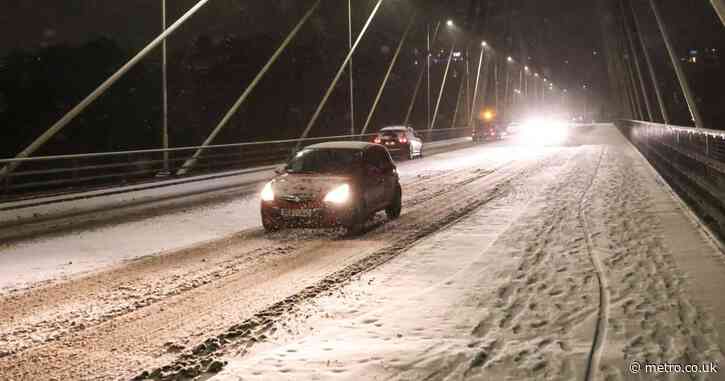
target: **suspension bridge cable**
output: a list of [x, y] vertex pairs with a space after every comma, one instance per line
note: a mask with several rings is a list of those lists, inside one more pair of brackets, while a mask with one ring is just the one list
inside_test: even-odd
[[385, 76], [382, 82], [367, 118], [362, 130], [361, 131], [361, 135], [364, 135], [368, 128], [370, 122], [375, 112], [380, 99], [394, 67], [396, 63], [402, 48], [413, 25], [416, 16], [417, 15], [413, 14], [402, 36], [395, 53], [391, 61]]
[[[316, 122], [326, 103], [340, 78], [348, 63], [352, 57], [357, 47], [364, 36], [371, 23], [378, 11], [383, 1], [384, 0], [378, 0], [374, 8], [357, 38], [352, 48], [351, 48], [342, 64], [338, 70], [333, 80], [330, 84], [326, 92], [317, 107], [315, 112], [308, 123], [300, 138], [302, 139], [306, 138], [308, 134]], [[299, 148], [301, 143], [298, 143], [295, 149], [296, 152]]]
[[431, 122], [430, 126], [428, 127], [430, 131], [434, 128], [437, 117], [439, 111], [440, 103], [442, 98], [450, 67], [456, 44], [455, 38], [452, 44], [447, 63], [443, 79], [436, 104], [435, 110]]
[[[125, 64], [99, 86], [78, 104], [16, 156], [15, 158], [25, 158], [30, 156], [41, 147], [105, 92], [168, 37], [210, 1], [208, 0], [200, 0], [190, 9], [168, 28], [160, 34]], [[0, 171], [0, 178], [12, 172], [21, 162], [15, 162], [5, 166]]]
[[274, 53], [237, 100], [231, 107], [210, 134], [199, 149], [195, 152], [193, 156], [184, 163], [181, 169], [179, 169], [178, 174], [183, 174], [187, 172], [189, 168], [194, 165], [203, 151], [204, 147], [210, 145], [217, 135], [226, 125], [238, 110], [278, 58], [283, 53], [286, 48], [320, 5], [321, 0], [317, 0], [308, 10], [284, 40]]

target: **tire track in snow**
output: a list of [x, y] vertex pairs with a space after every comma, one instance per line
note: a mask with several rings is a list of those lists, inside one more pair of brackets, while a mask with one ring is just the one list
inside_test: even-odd
[[[47, 315], [36, 310], [32, 313], [27, 310], [39, 294], [46, 299], [58, 299], [46, 295], [65, 291], [67, 287], [60, 285], [28, 290], [24, 293], [1, 296], [0, 301], [11, 302], [15, 310], [14, 317], [20, 321], [23, 316], [33, 316], [30, 322], [16, 323], [9, 328], [0, 323], [0, 358], [15, 354], [44, 343], [58, 340], [69, 334], [75, 333], [152, 305], [164, 300], [229, 277], [242, 271], [248, 256], [261, 257], [290, 252], [292, 243], [303, 240], [309, 235], [319, 239], [319, 234], [296, 233], [292, 237], [286, 232], [282, 232], [274, 242], [253, 247], [226, 260], [181, 273], [173, 272], [167, 276], [155, 275], [152, 280], [139, 283], [138, 278], [132, 282], [112, 281], [118, 287], [106, 287], [109, 280], [104, 281], [105, 286], [93, 293], [98, 295], [94, 300], [102, 303], [95, 303], [91, 300], [84, 300], [73, 309]], [[404, 213], [408, 213], [409, 209], [447, 195], [454, 190], [486, 177], [501, 167], [490, 170], [480, 171], [467, 168], [412, 181], [404, 186], [411, 195], [403, 201]], [[183, 257], [204, 248], [221, 250], [229, 240], [257, 239], [262, 234], [260, 228], [251, 228], [238, 233], [233, 237], [213, 241], [163, 254], [164, 258]], [[144, 261], [154, 261], [154, 255], [132, 261], [125, 269], [147, 273], [148, 267]], [[92, 277], [69, 282], [73, 285], [92, 283]], [[437, 181], [443, 184], [431, 189], [425, 183]], [[385, 223], [381, 221], [368, 227], [368, 232]], [[58, 297], [68, 299], [68, 294]]]
[[606, 148], [602, 148], [597, 164], [587, 187], [583, 192], [579, 201], [578, 216], [585, 230], [586, 248], [592, 263], [596, 271], [596, 276], [598, 281], [599, 301], [597, 321], [590, 351], [588, 356], [585, 380], [590, 381], [597, 380], [596, 376], [599, 369], [599, 365], [602, 353], [606, 342], [607, 334], [607, 326], [609, 317], [610, 299], [607, 280], [605, 274], [605, 268], [599, 257], [595, 252], [592, 240], [592, 234], [590, 226], [584, 210], [584, 203], [592, 188], [602, 162]]
[[181, 354], [178, 359], [168, 365], [138, 374], [133, 380], [179, 380], [216, 373], [226, 364], [218, 358], [225, 351], [236, 350], [237, 356], [246, 353], [251, 346], [267, 337], [268, 332], [274, 329], [275, 325], [297, 309], [301, 303], [340, 288], [355, 276], [381, 266], [399, 255], [420, 240], [453, 224], [484, 205], [503, 196], [506, 192], [509, 184], [518, 173], [514, 172], [500, 179], [495, 187], [484, 194], [470, 197], [460, 201], [461, 208], [452, 208], [442, 217], [401, 237], [391, 244], [332, 274], [299, 292], [284, 299], [238, 324], [231, 327], [225, 332], [208, 339], [188, 352]]
[[[168, 308], [189, 298], [187, 294], [207, 295], [210, 289], [220, 288], [239, 277], [241, 272], [215, 260], [198, 262], [206, 256], [197, 255], [199, 251], [218, 251], [229, 247], [234, 248], [240, 237], [261, 238], [261, 229], [249, 229], [224, 239], [126, 264], [121, 267], [62, 283], [36, 289], [14, 296], [26, 299], [29, 303], [16, 303], [16, 312], [23, 311], [23, 315], [15, 315], [13, 321], [7, 328], [16, 332], [10, 334], [10, 338], [24, 340], [35, 339], [16, 329], [20, 325], [35, 325], [43, 328], [38, 330], [31, 327], [32, 334], [41, 340], [14, 344], [13, 354], [0, 359], [0, 368], [19, 374], [23, 367], [19, 362], [12, 365], [15, 360], [57, 351], [52, 348], [62, 345], [64, 349], [57, 359], [53, 357], [36, 365], [32, 373], [53, 368], [70, 355], [74, 357], [78, 350], [77, 344], [82, 340], [96, 340], [99, 332], [108, 332], [111, 326], [124, 327], [134, 317], [126, 317], [136, 311], [163, 308]], [[412, 199], [406, 200], [407, 210], [400, 220], [382, 225], [382, 229], [372, 228], [372, 237], [392, 237], [395, 246], [401, 237], [419, 236], [448, 216], [464, 213], [485, 195], [467, 187], [481, 188], [473, 184], [491, 174], [491, 172], [469, 168], [461, 171], [452, 171], [435, 176], [436, 186], [419, 185], [415, 181], [407, 187]], [[256, 250], [262, 250], [282, 244], [286, 246], [305, 238], [317, 238], [319, 243], [337, 239], [304, 232], [290, 234], [278, 234], [266, 238], [275, 242], [258, 241]], [[94, 371], [105, 372], [118, 371], [123, 366], [120, 358], [110, 367], [94, 362]], [[61, 365], [50, 374], [74, 374], [77, 365]], [[152, 286], [150, 299], [147, 293], [149, 276], [153, 284], [163, 284], [165, 292], [158, 294]], [[244, 251], [231, 253], [233, 265], [252, 251], [245, 247]], [[514, 169], [496, 177], [499, 184], [506, 183], [506, 179], [517, 174], [518, 170]], [[467, 197], [457, 197], [451, 202], [446, 201], [452, 188], [464, 192]], [[58, 311], [62, 315], [34, 320], [44, 309], [53, 315]], [[39, 299], [50, 300], [59, 308], [48, 311], [49, 305], [36, 303]], [[79, 321], [84, 324], [68, 330], [61, 329], [57, 336], [58, 328]], [[300, 248], [285, 250], [284, 257], [292, 257]], [[170, 269], [168, 261], [183, 261], [178, 268]], [[197, 331], [209, 338], [215, 331], [213, 326], [210, 332]], [[121, 289], [129, 282], [134, 283], [134, 290]], [[129, 308], [113, 308], [128, 301]], [[145, 348], [135, 348], [144, 355], [150, 351]], [[191, 286], [177, 289], [180, 281]], [[215, 347], [215, 343], [203, 343], [205, 348]], [[83, 364], [84, 357], [73, 359]], [[222, 273], [216, 272], [218, 266], [223, 266]], [[113, 339], [105, 339], [111, 345], [115, 345]], [[450, 192], [436, 192], [443, 187]], [[272, 316], [258, 316], [265, 321]], [[112, 302], [106, 307], [104, 300]], [[42, 331], [53, 334], [47, 337]], [[224, 242], [230, 238], [235, 242]]]
[[503, 253], [522, 257], [521, 261], [508, 276], [508, 281], [496, 288], [491, 312], [485, 314], [471, 334], [485, 341], [496, 340], [500, 345], [486, 352], [488, 361], [476, 371], [483, 375], [507, 373], [517, 379], [539, 379], [556, 374], [559, 379], [581, 379], [584, 375], [586, 349], [575, 366], [573, 357], [578, 355], [577, 344], [582, 342], [586, 348], [592, 339], [587, 334], [580, 341], [577, 332], [597, 314], [596, 299], [599, 292], [595, 283], [595, 272], [586, 248], [586, 232], [577, 214], [582, 198], [590, 186], [590, 179], [600, 150], [591, 147], [567, 151], [570, 158], [561, 162], [556, 174], [550, 171], [546, 186], [531, 208], [514, 227], [516, 233], [502, 236], [496, 247]]

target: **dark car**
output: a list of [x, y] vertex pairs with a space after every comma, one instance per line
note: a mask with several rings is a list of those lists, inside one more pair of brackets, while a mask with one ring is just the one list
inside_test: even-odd
[[362, 142], [332, 142], [312, 145], [297, 153], [284, 168], [277, 171], [278, 175], [264, 186], [261, 195], [261, 216], [264, 229], [268, 232], [287, 227], [345, 227], [349, 233], [355, 233], [376, 212], [384, 209], [389, 219], [396, 219], [400, 214], [402, 193], [397, 170], [387, 150], [381, 145]]
[[497, 140], [502, 140], [507, 134], [506, 129], [497, 123], [493, 122], [480, 122], [474, 126], [472, 133], [472, 140], [477, 143], [479, 142]]
[[423, 156], [423, 141], [413, 128], [404, 126], [393, 126], [382, 128], [373, 139], [373, 143], [383, 145], [395, 156], [406, 159], [411, 159]]

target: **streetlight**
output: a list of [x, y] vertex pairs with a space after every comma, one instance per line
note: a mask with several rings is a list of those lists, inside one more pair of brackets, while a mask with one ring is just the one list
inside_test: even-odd
[[446, 25], [449, 27], [454, 27], [455, 25], [453, 20], [452, 19], [448, 19], [450, 20], [447, 20]]
[[540, 76], [538, 75], [540, 74], [536, 73], [533, 75], [538, 78]]
[[514, 61], [512, 57], [510, 56], [508, 56], [507, 59], [508, 62], [510, 63]]
[[530, 70], [528, 66], [524, 66], [524, 70], [527, 72], [529, 72], [529, 70]]
[[487, 47], [487, 43], [486, 41], [482, 41], [481, 44], [482, 47]]

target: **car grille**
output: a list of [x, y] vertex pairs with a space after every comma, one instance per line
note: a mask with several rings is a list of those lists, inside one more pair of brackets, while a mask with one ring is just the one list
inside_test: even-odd
[[283, 195], [279, 197], [280, 199], [291, 203], [306, 203], [314, 200], [314, 197], [311, 195]]

